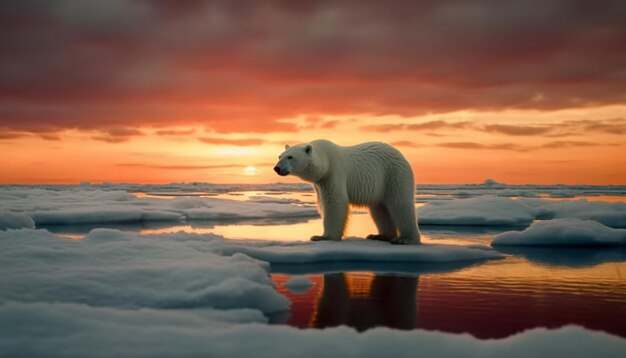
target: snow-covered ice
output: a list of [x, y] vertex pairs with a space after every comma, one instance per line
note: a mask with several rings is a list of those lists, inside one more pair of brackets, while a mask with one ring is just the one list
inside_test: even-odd
[[[246, 202], [213, 197], [181, 196], [168, 199], [153, 197], [137, 197], [114, 186], [103, 188], [84, 185], [72, 189], [47, 186], [40, 187], [0, 186], [0, 228], [31, 228], [33, 223], [37, 225], [100, 224], [156, 222], [170, 222], [175, 223], [187, 220], [258, 219], [312, 218], [319, 216], [315, 205], [303, 203], [296, 199], [261, 196], [251, 196]], [[594, 220], [612, 227], [626, 227], [626, 203], [580, 200], [555, 201], [532, 198], [512, 199], [495, 195], [475, 197], [457, 187], [449, 198], [426, 201], [427, 205], [419, 208], [419, 222], [424, 225], [527, 226], [535, 219], [574, 218]], [[492, 190], [510, 190], [493, 184], [482, 187]], [[175, 189], [183, 192], [189, 187], [165, 187], [171, 191]], [[122, 185], [118, 187], [136, 190], [140, 187], [127, 187]], [[522, 196], [533, 196], [528, 193]]]
[[13, 212], [5, 210], [0, 210], [0, 230], [6, 229], [35, 228], [35, 223], [31, 217], [27, 215]]
[[23, 229], [0, 231], [0, 287], [0, 302], [14, 301], [23, 302], [65, 302], [84, 303], [95, 306], [173, 308], [205, 307], [220, 309], [251, 308], [266, 313], [287, 310], [289, 306], [288, 300], [276, 292], [268, 273], [268, 265], [243, 255], [221, 256], [211, 251], [212, 244], [223, 239], [212, 235], [199, 236], [192, 242], [185, 240], [186, 235], [171, 238], [154, 236], [148, 237], [107, 229], [93, 230], [84, 240], [74, 241], [59, 237], [44, 230]]
[[[288, 310], [291, 302], [277, 291], [269, 274], [276, 271], [300, 275], [282, 284], [292, 292], [301, 292], [312, 286], [307, 274], [361, 270], [396, 274], [452, 271], [502, 257], [512, 249], [527, 250], [517, 254], [554, 265], [556, 255], [537, 256], [532, 247], [502, 246], [501, 240], [512, 245], [623, 245], [625, 240], [626, 204], [578, 200], [558, 202], [533, 198], [547, 193], [551, 196], [604, 195], [625, 192], [624, 187], [566, 187], [510, 186], [491, 181], [476, 185], [432, 186], [417, 192], [433, 194], [419, 213], [421, 224], [474, 226], [470, 232], [488, 236], [502, 229], [497, 225], [526, 226], [540, 219], [524, 231], [498, 235], [493, 247], [440, 245], [398, 246], [355, 238], [337, 242], [287, 242], [252, 240], [230, 240], [216, 235], [181, 233], [143, 235], [108, 229], [94, 229], [82, 240], [71, 240], [34, 227], [65, 224], [90, 224], [106, 226], [112, 223], [174, 225], [184, 220], [259, 219], [280, 220], [317, 217], [316, 207], [295, 200], [262, 195], [239, 201], [199, 196], [177, 196], [172, 199], [148, 197], [139, 198], [129, 192], [179, 193], [197, 192], [220, 193], [236, 190], [311, 191], [309, 185], [221, 186], [200, 183], [159, 185], [114, 184], [69, 186], [0, 186], [0, 352], [9, 356], [206, 356], [226, 357], [241, 356], [294, 357], [323, 356], [362, 357], [426, 355], [430, 357], [585, 356], [621, 357], [626, 350], [626, 339], [577, 327], [566, 327], [553, 330], [535, 329], [501, 340], [479, 340], [470, 336], [418, 330], [404, 332], [379, 328], [361, 333], [346, 327], [318, 330], [299, 330], [284, 326], [267, 325], [268, 316]], [[571, 265], [624, 261], [623, 247], [603, 248], [589, 261], [587, 256]], [[444, 225], [436, 230], [451, 230]]]
[[522, 231], [510, 231], [498, 234], [492, 242], [492, 245], [553, 246], [599, 246], [626, 245], [626, 229], [619, 229], [608, 227], [596, 221], [567, 218], [568, 219], [557, 219], [535, 222], [529, 227]]
[[413, 357], [417, 356], [438, 357], [566, 357], [571, 358], [595, 356], [608, 358], [621, 357], [626, 350], [626, 340], [604, 333], [571, 326], [553, 330], [534, 329], [501, 340], [480, 340], [465, 334], [461, 335], [420, 330], [402, 331], [379, 328], [360, 333], [351, 328], [341, 327], [319, 330], [302, 330], [289, 327], [259, 324], [263, 318], [249, 311], [239, 310], [222, 312], [190, 310], [135, 310], [62, 303], [8, 303], [0, 306], [0, 351], [9, 356], [48, 357], [184, 357], [194, 356], [227, 357], [266, 357], [270, 358], [293, 357]]
[[458, 199], [447, 201], [434, 202], [418, 209], [419, 224], [432, 225], [472, 225], [495, 226], [525, 226], [537, 219], [570, 218], [577, 218], [597, 221], [611, 227], [626, 227], [626, 203], [579, 200], [569, 200], [559, 201], [525, 198], [515, 200], [508, 198], [487, 196], [464, 199]]
[[234, 241], [221, 249], [224, 254], [242, 253], [251, 257], [274, 264], [305, 264], [337, 262], [409, 263], [447, 263], [451, 262], [496, 259], [504, 256], [488, 247], [432, 244], [412, 245], [392, 245], [388, 243], [379, 241], [359, 239], [345, 239], [337, 242], [315, 242], [307, 241], [293, 242], [271, 241], [250, 241], [246, 242]]
[[224, 309], [251, 308], [267, 313], [289, 309], [288, 301], [276, 292], [268, 275], [269, 264], [367, 261], [371, 262], [438, 263], [482, 260], [503, 257], [493, 249], [445, 245], [398, 246], [386, 243], [357, 240], [319, 243], [305, 242], [273, 242], [226, 240], [219, 236], [181, 233], [156, 235], [139, 235], [111, 229], [94, 229], [82, 241], [69, 240], [52, 234], [45, 230], [20, 229], [0, 231], [0, 268], [3, 273], [0, 284], [8, 289], [0, 290], [0, 302], [10, 301], [31, 302], [71, 302], [102, 306], [172, 308], [208, 307]]
[[495, 197], [482, 197], [478, 198], [458, 199], [452, 201], [431, 203], [419, 209], [419, 224], [436, 225], [480, 225], [489, 226], [526, 225], [532, 222], [535, 216], [533, 209], [517, 201], [505, 198]]
[[189, 219], [203, 220], [212, 219], [242, 219], [315, 217], [319, 214], [314, 206], [301, 205], [285, 200], [276, 199], [270, 202], [264, 198], [258, 201], [250, 200], [245, 202], [207, 197], [177, 197], [173, 199], [151, 198], [139, 198], [127, 192], [116, 190], [111, 191], [82, 189], [74, 190], [55, 190], [36, 188], [25, 188], [1, 187], [0, 192], [0, 228], [28, 228], [33, 226], [29, 218], [37, 225], [57, 225], [99, 223], [129, 223], [159, 221], [179, 222]]

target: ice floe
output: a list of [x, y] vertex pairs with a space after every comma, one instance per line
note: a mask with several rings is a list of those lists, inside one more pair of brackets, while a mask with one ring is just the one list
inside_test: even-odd
[[0, 285], [7, 288], [0, 291], [0, 301], [85, 303], [96, 306], [170, 308], [184, 308], [205, 307], [221, 309], [252, 308], [267, 313], [289, 309], [288, 301], [276, 292], [268, 275], [270, 264], [311, 264], [321, 270], [325, 263], [361, 263], [446, 264], [499, 258], [504, 256], [491, 248], [444, 245], [395, 246], [388, 243], [361, 240], [347, 240], [340, 242], [287, 242], [228, 240], [216, 235], [179, 233], [155, 235], [141, 235], [110, 229], [94, 229], [82, 240], [71, 240], [52, 234], [45, 230], [22, 229], [0, 231]]
[[[188, 220], [267, 219], [309, 218], [319, 216], [316, 207], [299, 199], [258, 195], [251, 196], [245, 200], [234, 200], [196, 195], [188, 190], [201, 188], [223, 193], [240, 186], [230, 186], [178, 184], [160, 186], [123, 184], [94, 186], [85, 184], [80, 186], [0, 186], [0, 229], [49, 225], [106, 224], [164, 222], [178, 222]], [[567, 200], [559, 201], [528, 198], [537, 194], [529, 190], [514, 189], [510, 186], [488, 183], [480, 186], [460, 185], [448, 187], [448, 195], [437, 195], [427, 200], [428, 196], [418, 196], [417, 201], [424, 201], [428, 204], [418, 209], [420, 224], [429, 225], [503, 226], [526, 226], [536, 219], [565, 218], [569, 217], [594, 220], [612, 227], [626, 227], [626, 204], [618, 202], [604, 202], [581, 200]], [[557, 187], [552, 194], [575, 193], [579, 190], [593, 190], [597, 193], [622, 194], [622, 187], [568, 187]], [[124, 190], [140, 190], [144, 192], [158, 188], [162, 194], [176, 193], [167, 197], [138, 197]], [[260, 186], [266, 190], [285, 189], [287, 184]], [[523, 197], [515, 200], [507, 197], [510, 193]], [[301, 186], [293, 186], [293, 190], [306, 190]], [[519, 193], [512, 193], [511, 190], [523, 191]], [[477, 187], [484, 191], [474, 191]], [[180, 196], [187, 193], [191, 196]]]
[[473, 198], [434, 202], [418, 209], [419, 223], [427, 225], [467, 225], [490, 226], [525, 226], [537, 219], [574, 218], [594, 220], [612, 227], [626, 227], [626, 203], [614, 202], [605, 202], [581, 200], [571, 200], [557, 201], [525, 198], [516, 200], [508, 198], [487, 196]]
[[29, 216], [21, 213], [17, 213], [5, 210], [0, 210], [0, 230], [6, 229], [35, 228], [35, 223], [33, 219]]
[[101, 223], [128, 223], [161, 221], [178, 222], [190, 219], [202, 220], [213, 219], [241, 219], [315, 217], [319, 214], [313, 205], [301, 205], [288, 201], [249, 200], [245, 202], [207, 197], [177, 197], [173, 199], [153, 198], [139, 198], [125, 191], [84, 190], [53, 190], [37, 188], [24, 188], [2, 187], [0, 191], [0, 228], [30, 228], [33, 222], [37, 225], [59, 225]]
[[362, 262], [385, 263], [441, 263], [491, 259], [503, 257], [500, 253], [486, 247], [476, 246], [444, 245], [434, 244], [410, 245], [394, 245], [384, 242], [360, 239], [345, 239], [337, 242], [326, 241], [320, 242], [303, 241], [297, 242], [267, 241], [232, 241], [219, 250], [226, 254], [242, 253], [256, 259], [274, 264], [306, 264], [336, 262], [344, 262], [357, 263]]
[[419, 356], [438, 357], [518, 357], [590, 357], [621, 358], [626, 350], [626, 339], [573, 326], [551, 330], [540, 328], [526, 331], [504, 339], [492, 340], [480, 340], [466, 334], [452, 334], [420, 330], [402, 331], [379, 328], [360, 333], [351, 328], [341, 327], [319, 330], [305, 330], [284, 326], [255, 323], [263, 319], [251, 311], [239, 310], [218, 312], [193, 310], [155, 310], [149, 309], [133, 310], [105, 307], [93, 307], [81, 304], [51, 303], [8, 303], [0, 306], [0, 329], [0, 349], [6, 356], [51, 357], [193, 357], [201, 356], [220, 357], [266, 357], [270, 358], [295, 357], [411, 357]]
[[420, 224], [434, 225], [482, 225], [489, 226], [526, 225], [532, 222], [535, 216], [533, 208], [527, 206], [517, 201], [506, 198], [494, 197], [481, 197], [479, 198], [458, 199], [446, 202], [437, 202], [431, 203], [419, 209], [419, 220]]
[[620, 229], [612, 228], [595, 221], [570, 218], [535, 222], [529, 227], [522, 231], [509, 231], [496, 235], [491, 245], [554, 246], [603, 246], [626, 245], [626, 229]]
[[221, 309], [251, 308], [266, 313], [287, 310], [289, 306], [288, 300], [276, 292], [268, 273], [268, 265], [243, 255], [221, 256], [209, 250], [213, 242], [224, 239], [211, 235], [201, 236], [195, 243], [161, 237], [148, 237], [107, 229], [93, 230], [84, 240], [76, 241], [61, 238], [44, 230], [23, 229], [0, 231], [0, 287], [0, 302], [12, 301], [29, 302], [62, 302], [85, 303], [93, 306], [172, 308], [190, 308], [199, 307]]

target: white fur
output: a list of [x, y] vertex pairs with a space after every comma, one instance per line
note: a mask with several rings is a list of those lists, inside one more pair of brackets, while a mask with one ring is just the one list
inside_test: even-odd
[[351, 146], [339, 146], [327, 140], [316, 140], [309, 143], [285, 147], [285, 151], [280, 155], [275, 170], [281, 175], [292, 174], [314, 184], [324, 223], [324, 232], [322, 236], [313, 236], [311, 240], [341, 240], [344, 231], [350, 204], [369, 207], [371, 215], [378, 229], [378, 235], [369, 235], [370, 239], [386, 240], [400, 244], [416, 244], [420, 242], [420, 235], [418, 230], [414, 202], [414, 179], [412, 169], [407, 161], [398, 150], [387, 144], [379, 142], [369, 142]]

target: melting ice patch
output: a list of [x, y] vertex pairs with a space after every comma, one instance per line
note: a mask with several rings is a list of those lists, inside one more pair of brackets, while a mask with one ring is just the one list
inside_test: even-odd
[[313, 283], [308, 277], [304, 276], [294, 276], [287, 280], [283, 285], [293, 293], [303, 293], [312, 287]]
[[492, 242], [494, 246], [500, 245], [523, 246], [603, 246], [626, 245], [626, 229], [615, 229], [594, 221], [568, 218], [536, 222], [529, 227], [522, 231], [511, 231], [498, 234]]

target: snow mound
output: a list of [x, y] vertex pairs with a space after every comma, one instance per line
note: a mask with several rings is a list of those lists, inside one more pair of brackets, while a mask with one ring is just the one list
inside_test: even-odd
[[286, 200], [267, 201], [263, 200], [239, 201], [206, 197], [177, 197], [173, 199], [155, 198], [140, 198], [123, 191], [92, 190], [81, 187], [74, 190], [51, 190], [39, 188], [0, 187], [0, 228], [33, 228], [29, 223], [29, 218], [37, 225], [57, 225], [107, 223], [135, 223], [160, 221], [171, 222], [179, 222], [189, 219], [246, 219], [316, 217], [318, 213], [315, 207], [300, 204]]
[[0, 349], [6, 356], [51, 357], [209, 357], [309, 357], [313, 355], [323, 357], [413, 357], [417, 355], [435, 358], [440, 357], [494, 358], [499, 357], [562, 357], [575, 358], [590, 357], [621, 358], [626, 350], [626, 339], [574, 326], [569, 326], [553, 330], [541, 328], [526, 331], [504, 339], [494, 340], [480, 340], [465, 334], [450, 334], [420, 330], [402, 331], [380, 328], [360, 333], [348, 327], [341, 327], [319, 330], [303, 330], [285, 326], [259, 324], [260, 317], [249, 311], [222, 312], [190, 310], [131, 310], [75, 304], [44, 303], [34, 304], [8, 303], [0, 306], [1, 327]]
[[138, 308], [144, 307], [159, 308], [202, 308], [231, 309], [248, 308], [267, 313], [286, 310], [289, 306], [288, 300], [276, 292], [268, 273], [268, 265], [241, 255], [225, 257], [211, 251], [211, 246], [224, 240], [218, 236], [205, 235], [195, 243], [163, 237], [144, 237], [109, 229], [94, 229], [84, 240], [74, 241], [62, 238], [43, 230], [23, 229], [0, 231], [0, 287], [0, 303], [9, 301], [32, 302], [53, 302], [84, 303], [95, 306]]
[[511, 231], [498, 234], [492, 242], [492, 245], [515, 245], [538, 246], [599, 246], [626, 245], [626, 229], [613, 229], [595, 221], [567, 218], [569, 219], [556, 219], [547, 221], [543, 221], [534, 223], [523, 231]]

